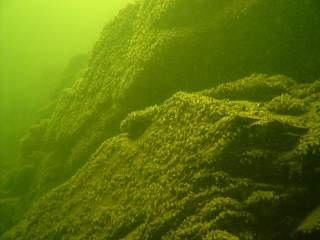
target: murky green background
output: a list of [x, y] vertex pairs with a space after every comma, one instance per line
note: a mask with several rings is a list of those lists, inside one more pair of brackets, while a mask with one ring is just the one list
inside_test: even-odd
[[0, 105], [0, 129], [1, 133], [0, 152], [1, 164], [15, 158], [16, 150], [19, 139], [25, 132], [32, 121], [36, 118], [37, 112], [48, 104], [50, 95], [59, 82], [61, 72], [71, 58], [78, 54], [88, 54], [96, 41], [105, 23], [113, 17], [129, 0], [28, 0], [0, 0]]

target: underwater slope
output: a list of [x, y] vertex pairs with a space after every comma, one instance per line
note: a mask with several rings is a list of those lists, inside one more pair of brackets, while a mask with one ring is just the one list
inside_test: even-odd
[[127, 113], [162, 101], [178, 90], [197, 90], [212, 86], [222, 82], [234, 80], [256, 73], [283, 74], [304, 81], [319, 79], [320, 51], [319, 41], [320, 35], [319, 4], [317, 0], [300, 1], [284, 0], [279, 1], [263, 0], [234, 0], [230, 1], [220, 0], [215, 1], [203, 0], [196, 1], [170, 0], [148, 0], [129, 5], [105, 29], [93, 52], [89, 67], [84, 77], [64, 93], [52, 117], [35, 126], [23, 143], [20, 156], [22, 164], [37, 165], [30, 167], [30, 172], [37, 172], [36, 179], [31, 180], [30, 186], [39, 188], [36, 192], [45, 192], [70, 177], [92, 154], [105, 138], [112, 136], [119, 132], [118, 127], [120, 121]]
[[198, 93], [177, 93], [160, 105], [146, 108], [145, 110], [131, 113], [121, 122], [121, 134], [105, 140], [92, 157], [72, 178], [42, 198], [29, 212], [21, 222], [1, 238], [6, 240], [71, 239], [217, 239], [221, 240], [252, 239], [308, 239], [303, 226], [296, 230], [308, 212], [318, 204], [320, 175], [319, 170], [320, 140], [320, 82], [301, 85], [284, 76], [253, 75], [247, 78]]
[[238, 79], [254, 73], [284, 74], [303, 82], [309, 82], [319, 78], [320, 52], [320, 40], [319, 0], [228, 0], [140, 0], [124, 9], [111, 23], [107, 24], [94, 50], [87, 70], [82, 79], [78, 80], [72, 87], [64, 91], [52, 115], [31, 127], [29, 134], [22, 141], [19, 160], [21, 166], [0, 193], [0, 212], [3, 217], [0, 221], [0, 232], [5, 231], [10, 226], [15, 224], [34, 200], [68, 180], [86, 163], [106, 139], [118, 134], [120, 122], [128, 113], [163, 101], [179, 90], [198, 91], [221, 83]]

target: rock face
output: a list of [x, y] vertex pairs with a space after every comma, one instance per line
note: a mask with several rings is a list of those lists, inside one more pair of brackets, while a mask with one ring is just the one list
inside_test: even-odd
[[[288, 212], [303, 203], [300, 198], [306, 197], [306, 192], [314, 195], [313, 185], [317, 178], [313, 168], [317, 163], [317, 105], [318, 84], [298, 85], [286, 77], [258, 75], [200, 93], [176, 95], [159, 107], [149, 108], [145, 111], [132, 113], [120, 124], [128, 113], [161, 103], [178, 91], [199, 91], [226, 82], [231, 82], [255, 73], [282, 74], [292, 77], [302, 84], [319, 78], [320, 54], [320, 8], [318, 0], [230, 0], [190, 0], [140, 0], [124, 9], [104, 30], [92, 54], [87, 71], [81, 79], [63, 93], [51, 117], [43, 120], [31, 127], [29, 135], [22, 141], [19, 161], [21, 165], [0, 198], [11, 199], [10, 208], [16, 209], [14, 213], [6, 214], [5, 227], [16, 223], [34, 201], [48, 193], [37, 209], [30, 210], [29, 217], [7, 236], [29, 239], [58, 239], [72, 234], [65, 229], [74, 224], [74, 232], [82, 223], [88, 227], [74, 235], [83, 237], [94, 232], [92, 219], [98, 218], [96, 237], [105, 236], [109, 239], [143, 235], [147, 238], [182, 236], [194, 233], [188, 226], [199, 221], [199, 234], [209, 239], [232, 239], [223, 223], [209, 223], [215, 215], [240, 223], [238, 229], [231, 229], [230, 233], [246, 240], [245, 236], [268, 236], [280, 239], [287, 234], [305, 212], [303, 208], [294, 216], [274, 210], [280, 216], [270, 216], [262, 206], [281, 208], [288, 203]], [[263, 232], [263, 222], [274, 229], [281, 228], [280, 236], [271, 236]], [[60, 224], [51, 224], [60, 218], [67, 219], [64, 214], [70, 219]], [[111, 230], [98, 228], [105, 222]], [[215, 202], [222, 206], [210, 211]], [[195, 217], [193, 211], [205, 211]], [[202, 131], [196, 122], [203, 123]], [[178, 184], [169, 186], [170, 180]], [[254, 223], [262, 229], [254, 229]], [[167, 112], [173, 111], [172, 119]], [[110, 216], [99, 216], [109, 212]], [[5, 204], [3, 212], [8, 212]], [[72, 206], [69, 214], [67, 207]], [[117, 136], [122, 130], [124, 134]]]
[[86, 69], [87, 64], [88, 60], [88, 56], [85, 54], [77, 54], [71, 58], [68, 64], [62, 74], [60, 78], [60, 81], [58, 85], [54, 90], [51, 95], [51, 99], [54, 100], [58, 100], [59, 97], [61, 93], [65, 88], [71, 88], [75, 81], [82, 77], [83, 74]]
[[[84, 166], [68, 181], [52, 191], [39, 201], [19, 224], [2, 238], [11, 240], [28, 239], [217, 239], [288, 239], [305, 216], [317, 203], [316, 197], [319, 192], [319, 173], [315, 169], [320, 166], [318, 159], [320, 152], [320, 81], [307, 85], [299, 85], [284, 76], [251, 75], [251, 77], [229, 84], [221, 85], [217, 88], [197, 93], [178, 92], [161, 105], [130, 113], [121, 123], [121, 134], [105, 140]], [[296, 101], [303, 102], [306, 110], [298, 113], [282, 114], [274, 113], [274, 100], [284, 95], [289, 97], [284, 105], [288, 113]], [[244, 95], [238, 95], [240, 89], [244, 92], [251, 90], [247, 100]]]
[[318, 206], [302, 223], [298, 228], [296, 234], [299, 238], [304, 239], [319, 239], [320, 235], [320, 209]]
[[320, 22], [318, 15], [319, 5], [317, 1], [288, 1], [252, 0], [214, 1], [148, 0], [126, 7], [114, 21], [107, 25], [94, 51], [87, 71], [84, 78], [63, 94], [53, 116], [39, 125], [36, 135], [31, 134], [22, 147], [21, 155], [24, 162], [35, 162], [34, 152], [40, 153], [41, 166], [40, 174], [36, 184], [41, 192], [45, 192], [72, 175], [90, 156], [105, 139], [117, 133], [120, 120], [129, 112], [160, 102], [179, 90], [197, 90], [212, 86], [222, 82], [239, 79], [256, 72], [269, 73], [281, 73], [305, 81], [314, 80], [320, 77], [318, 69], [320, 62], [319, 32]]

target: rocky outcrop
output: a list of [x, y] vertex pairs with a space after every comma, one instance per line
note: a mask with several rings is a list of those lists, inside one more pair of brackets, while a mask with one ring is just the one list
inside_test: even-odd
[[[162, 102], [178, 91], [198, 91], [226, 82], [231, 82], [255, 73], [282, 74], [292, 77], [303, 84], [319, 78], [320, 52], [319, 42], [320, 34], [319, 4], [317, 0], [300, 1], [296, 0], [282, 0], [278, 1], [264, 0], [195, 0], [191, 1], [175, 0], [140, 0], [124, 9], [111, 23], [107, 24], [92, 54], [87, 71], [71, 88], [66, 89], [60, 98], [52, 115], [34, 125], [22, 142], [19, 161], [21, 166], [16, 172], [2, 198], [17, 198], [15, 216], [22, 216], [31, 203], [51, 190], [69, 180], [85, 164], [90, 160], [106, 140], [119, 142], [139, 139], [149, 128], [153, 114], [159, 115], [157, 108], [148, 110], [147, 118], [141, 113], [130, 114], [128, 119], [120, 124], [128, 113]], [[268, 121], [267, 116], [261, 116], [261, 122], [252, 115], [244, 116], [235, 116], [225, 119], [227, 125], [239, 124], [245, 129], [256, 129], [261, 136], [253, 139], [271, 148], [280, 147], [279, 153], [286, 153], [287, 159], [293, 159], [295, 148], [308, 124], [295, 124], [303, 116], [317, 116], [304, 95], [309, 91], [317, 92], [317, 85], [296, 86], [290, 79], [283, 77], [269, 77], [258, 75], [251, 78], [264, 85], [257, 85], [248, 79], [237, 82], [237, 85], [221, 85], [218, 89], [205, 91], [201, 94], [187, 94], [186, 98], [212, 99], [225, 108], [234, 111], [246, 112], [247, 107], [258, 112], [263, 109], [272, 116], [273, 121]], [[301, 178], [301, 168], [312, 170], [315, 158], [306, 163], [300, 159], [289, 165], [283, 164], [296, 180], [313, 182], [314, 173], [309, 177]], [[277, 137], [289, 146], [267, 144], [263, 139], [279, 132], [285, 134]], [[266, 198], [280, 195], [275, 190], [267, 188]], [[236, 102], [245, 100], [265, 102], [258, 107], [253, 103]], [[122, 135], [114, 138], [120, 131], [129, 132], [129, 138]], [[285, 123], [276, 116], [286, 116], [291, 121]], [[253, 167], [253, 175], [263, 174]], [[226, 147], [225, 152], [231, 151], [231, 143]], [[227, 233], [220, 231], [214, 234], [222, 236]], [[261, 162], [260, 171], [267, 170]], [[230, 162], [233, 167], [241, 169], [237, 164]], [[291, 175], [280, 172], [278, 177]], [[234, 103], [238, 108], [234, 109], [229, 103]], [[260, 156], [260, 150], [251, 154]], [[275, 153], [271, 153], [269, 160], [274, 158]], [[228, 132], [226, 125], [222, 131]], [[311, 137], [307, 141], [314, 142]]]
[[[319, 174], [316, 170], [320, 165], [318, 159], [320, 152], [320, 100], [319, 81], [309, 85], [299, 85], [283, 76], [253, 75], [245, 79], [231, 84], [221, 85], [217, 88], [197, 93], [178, 92], [160, 105], [148, 108], [142, 111], [130, 113], [121, 123], [121, 134], [105, 140], [92, 156], [90, 161], [83, 166], [74, 177], [39, 200], [17, 227], [2, 237], [11, 240], [28, 239], [194, 239], [290, 239], [296, 228], [308, 213], [317, 203], [319, 191]], [[273, 113], [268, 106], [279, 96], [269, 95], [271, 89], [265, 86], [279, 89], [278, 95], [285, 94], [302, 102], [309, 108], [305, 113], [285, 114]], [[243, 96], [237, 95], [240, 86], [246, 92], [246, 87], [259, 91], [254, 100], [249, 101]], [[230, 99], [223, 96], [222, 92], [234, 98]], [[219, 94], [219, 99], [211, 96]]]
[[318, 239], [320, 236], [320, 209], [318, 206], [316, 209], [309, 214], [297, 229], [297, 230], [295, 233], [297, 238], [306, 240], [311, 239]]
[[175, 92], [181, 90], [197, 90], [212, 86], [222, 82], [239, 79], [255, 72], [272, 73], [282, 73], [305, 82], [319, 78], [319, 45], [320, 33], [314, 30], [320, 27], [318, 15], [319, 6], [317, 1], [295, 1], [283, 0], [279, 1], [259, 0], [243, 1], [239, 0], [227, 1], [222, 0], [216, 1], [148, 0], [129, 5], [105, 29], [93, 52], [86, 75], [71, 88], [65, 91], [58, 104], [53, 115], [38, 126], [40, 135], [35, 136], [31, 134], [22, 147], [21, 161], [27, 164], [36, 162], [35, 157], [41, 162], [35, 184], [39, 192], [45, 192], [69, 178], [90, 156], [106, 138], [114, 135], [119, 132], [119, 122], [127, 113], [162, 101]]

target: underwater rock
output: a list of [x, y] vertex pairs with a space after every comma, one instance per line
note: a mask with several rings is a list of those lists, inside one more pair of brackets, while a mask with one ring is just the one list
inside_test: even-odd
[[306, 113], [308, 109], [308, 103], [305, 101], [300, 100], [302, 99], [295, 98], [287, 94], [283, 94], [280, 96], [276, 97], [270, 102], [268, 106], [269, 110], [275, 112], [275, 113], [293, 115], [300, 115]]
[[73, 85], [75, 81], [82, 77], [83, 73], [84, 72], [87, 65], [88, 60], [88, 56], [84, 54], [78, 54], [71, 58], [68, 64], [62, 74], [61, 77], [59, 84], [54, 90], [51, 95], [52, 100], [57, 100], [59, 97], [61, 93], [65, 88], [69, 88]]
[[311, 160], [319, 155], [313, 148], [319, 144], [317, 136], [320, 132], [320, 120], [316, 124], [306, 119], [320, 119], [320, 112], [314, 111], [320, 99], [319, 92], [315, 101], [309, 101], [310, 109], [303, 115], [284, 115], [271, 113], [266, 106], [258, 106], [254, 101], [217, 99], [207, 95], [212, 89], [196, 93], [178, 92], [162, 104], [129, 114], [121, 124], [122, 133], [114, 137], [106, 138], [90, 159], [73, 177], [38, 200], [20, 223], [2, 236], [3, 240], [73, 239], [249, 239], [290, 239], [293, 233], [311, 209], [318, 205], [317, 197], [319, 186], [309, 185], [311, 174], [308, 169], [310, 164], [314, 167], [317, 163]]
[[318, 239], [320, 236], [320, 207], [317, 207], [301, 224], [297, 229], [296, 233], [295, 233], [298, 239], [308, 240], [309, 239]]
[[[315, 170], [319, 160], [319, 117], [320, 107], [315, 104], [318, 99], [319, 83], [300, 85], [320, 78], [320, 31], [319, 0], [300, 1], [296, 0], [271, 1], [267, 0], [216, 0], [187, 1], [181, 0], [140, 0], [121, 11], [117, 17], [105, 27], [92, 53], [85, 74], [63, 93], [55, 105], [53, 113], [41, 124], [34, 127], [22, 142], [18, 169], [28, 169], [20, 174], [29, 176], [26, 191], [21, 191], [16, 206], [18, 216], [22, 216], [33, 203], [44, 196], [48, 201], [47, 206], [42, 199], [39, 209], [29, 214], [8, 236], [14, 233], [16, 239], [57, 239], [77, 233], [84, 240], [95, 231], [90, 223], [93, 218], [98, 220], [97, 226], [107, 223], [112, 230], [105, 229], [101, 234], [110, 239], [120, 239], [130, 232], [132, 239], [144, 233], [144, 239], [158, 239], [154, 236], [183, 238], [193, 234], [215, 239], [233, 238], [255, 239], [256, 235], [282, 239], [306, 211], [299, 212], [285, 220], [280, 217], [272, 222], [268, 233], [254, 232], [254, 228], [246, 227], [252, 223], [263, 225], [261, 220], [243, 206], [243, 209], [221, 211], [209, 224], [199, 216], [193, 217], [189, 205], [198, 210], [205, 205], [209, 198], [228, 196], [242, 203], [255, 191], [274, 191], [285, 207], [287, 199], [299, 199], [300, 189], [317, 189], [318, 174]], [[74, 196], [62, 193], [61, 189], [74, 187], [74, 180], [86, 184], [80, 172], [92, 172], [92, 162], [110, 165], [116, 175], [107, 177], [109, 170], [92, 178], [101, 181], [99, 185], [108, 189], [107, 195], [100, 196], [100, 190], [94, 190], [97, 184], [87, 188], [80, 185]], [[199, 91], [216, 86], [200, 94], [179, 93], [168, 99], [155, 115], [144, 112], [129, 113], [156, 104], [160, 104], [178, 91]], [[121, 196], [116, 209], [103, 211], [90, 209], [95, 205], [83, 196], [95, 198], [98, 202], [117, 202], [117, 193]], [[145, 176], [117, 172], [117, 168], [134, 160], [142, 166], [126, 166], [122, 170], [142, 172]], [[204, 172], [195, 180], [199, 186], [188, 183], [187, 175], [183, 177], [184, 171], [195, 174], [200, 167]], [[146, 207], [142, 212], [123, 204], [129, 201], [139, 202], [144, 197]], [[69, 214], [68, 206], [75, 210], [75, 196], [79, 196], [83, 215], [76, 211]], [[180, 196], [179, 201], [167, 190], [172, 181], [177, 185], [171, 189]], [[224, 182], [224, 187], [207, 189], [215, 180]], [[279, 232], [280, 236], [270, 236], [279, 226], [288, 229]], [[193, 193], [188, 190], [204, 186], [203, 192]], [[238, 220], [239, 228], [228, 231], [230, 226]], [[152, 194], [156, 197], [162, 194], [169, 198], [147, 199]], [[239, 187], [245, 196], [232, 196], [238, 192], [235, 187]], [[153, 207], [159, 203], [165, 204], [158, 207], [165, 212], [159, 212]], [[114, 153], [112, 149], [120, 149], [126, 154]], [[102, 204], [101, 208], [109, 209], [111, 204]], [[79, 230], [80, 222], [89, 228]], [[149, 182], [155, 189], [144, 185], [143, 181]], [[124, 186], [137, 192], [125, 192]], [[291, 186], [293, 194], [285, 193]], [[267, 182], [260, 187], [255, 186], [260, 182]], [[291, 200], [299, 205], [304, 201]], [[284, 75], [297, 79], [296, 83]], [[125, 194], [135, 199], [125, 199]], [[60, 217], [61, 225], [55, 224]], [[145, 187], [143, 195], [138, 192]], [[62, 218], [62, 213], [70, 218]], [[238, 182], [237, 178], [245, 179]], [[56, 212], [49, 211], [58, 208]]]
[[140, 136], [149, 125], [151, 125], [154, 115], [157, 114], [158, 110], [157, 106], [153, 106], [155, 107], [150, 107], [140, 112], [133, 112], [129, 114], [127, 118], [122, 121], [120, 125], [120, 130], [123, 132], [128, 132], [130, 136], [135, 138]]
[[[15, 212], [15, 208], [18, 200], [19, 199], [11, 197], [13, 198], [0, 198], [0, 215], [2, 220], [0, 224], [0, 232], [3, 232], [9, 228], [13, 225], [14, 217], [13, 219]], [[5, 216], [10, 216], [10, 218], [8, 217]], [[17, 221], [16, 219], [15, 221]]]
[[254, 74], [249, 77], [242, 79], [238, 81], [220, 85], [215, 89], [207, 91], [206, 95], [220, 99], [244, 100], [259, 101], [268, 101], [275, 97], [287, 92], [295, 83], [293, 80], [285, 76], [277, 75], [279, 76], [270, 76], [263, 74]]
[[[284, 74], [300, 81], [309, 81], [319, 78], [319, 46], [320, 32], [315, 30], [320, 28], [320, 21], [318, 17], [319, 7], [317, 0], [305, 1], [286, 0], [273, 2], [268, 0], [233, 1], [219, 1], [141, 0], [123, 9], [112, 22], [108, 23], [94, 49], [84, 76], [65, 92], [58, 102], [47, 126], [43, 131], [39, 151], [46, 153], [34, 183], [39, 187], [40, 192], [46, 192], [54, 186], [64, 182], [80, 167], [87, 161], [103, 140], [120, 132], [119, 123], [128, 113], [161, 102], [179, 90], [200, 90], [225, 82], [233, 81], [256, 72]], [[280, 76], [253, 75], [235, 85], [229, 84], [215, 91], [215, 97], [220, 98], [266, 101], [281, 94], [286, 94], [293, 82], [288, 78]], [[21, 154], [21, 162], [28, 164], [33, 162], [31, 155], [34, 150], [30, 149], [30, 153]], [[259, 86], [254, 83], [259, 81], [263, 84]], [[74, 64], [70, 66], [72, 72]], [[47, 174], [48, 169], [53, 172]]]

